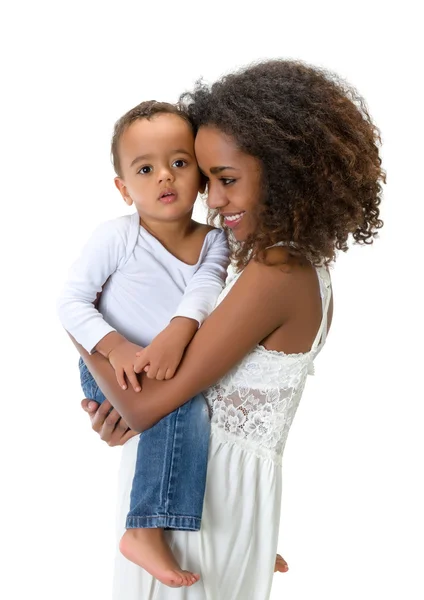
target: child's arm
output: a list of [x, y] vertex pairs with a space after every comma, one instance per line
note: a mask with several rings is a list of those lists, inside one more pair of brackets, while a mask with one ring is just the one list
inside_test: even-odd
[[217, 299], [225, 284], [229, 262], [229, 249], [225, 233], [221, 230], [214, 230], [208, 234], [211, 238], [209, 245], [205, 246], [204, 256], [200, 257], [200, 265], [187, 287], [174, 317], [169, 324], [145, 349], [138, 353], [138, 358], [136, 362], [137, 370], [145, 370], [148, 378], [161, 380], [172, 378], [176, 371], [184, 353], [185, 349], [192, 339], [198, 328], [215, 307]]
[[227, 270], [230, 263], [228, 242], [225, 232], [220, 229], [215, 229], [208, 233], [208, 239], [204, 248], [204, 255], [200, 257], [200, 265], [187, 286], [183, 297], [174, 316], [175, 317], [185, 317], [197, 321], [199, 327], [214, 309], [218, 298], [225, 284], [227, 276]]
[[126, 258], [126, 229], [129, 221], [122, 218], [104, 223], [97, 228], [83, 249], [81, 255], [71, 268], [68, 279], [60, 296], [57, 303], [58, 314], [63, 326], [90, 354], [97, 351], [110, 361], [115, 370], [118, 382], [126, 390], [125, 378], [124, 371], [135, 389], [139, 389], [139, 384], [133, 370], [135, 354], [140, 347], [131, 343], [118, 333], [106, 322], [101, 314], [93, 304], [109, 276], [117, 270]]

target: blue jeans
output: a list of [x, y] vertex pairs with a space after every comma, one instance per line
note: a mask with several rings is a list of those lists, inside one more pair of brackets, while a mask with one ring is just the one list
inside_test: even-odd
[[[130, 500], [130, 509], [126, 522], [126, 528], [159, 528], [196, 531], [200, 528], [205, 488], [210, 428], [210, 422], [208, 408], [204, 397], [199, 394], [140, 435], [138, 445], [136, 465]], [[79, 365], [82, 389], [86, 397], [101, 404], [105, 398], [84, 362], [80, 359]]]

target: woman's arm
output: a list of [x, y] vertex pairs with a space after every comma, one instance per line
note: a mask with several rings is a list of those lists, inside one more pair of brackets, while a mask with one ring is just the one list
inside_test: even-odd
[[162, 418], [214, 383], [231, 369], [257, 344], [286, 321], [288, 307], [292, 306], [293, 291], [292, 276], [284, 272], [277, 266], [271, 266], [251, 261], [227, 296], [204, 323], [188, 346], [182, 362], [174, 378], [167, 381], [156, 381], [143, 377], [142, 391], [137, 393], [130, 389], [123, 391], [117, 384], [113, 369], [107, 361], [97, 353], [90, 355], [74, 341], [80, 353], [104, 394], [133, 430], [142, 431], [151, 427]]

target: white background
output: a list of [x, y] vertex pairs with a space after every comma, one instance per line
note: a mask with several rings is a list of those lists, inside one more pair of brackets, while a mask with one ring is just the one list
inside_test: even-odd
[[290, 563], [290, 574], [276, 576], [272, 599], [379, 600], [423, 600], [423, 475], [422, 298], [418, 292], [422, 269], [420, 241], [423, 223], [422, 164], [422, 104], [418, 4], [404, 0], [392, 9], [389, 2], [243, 2], [76, 1], [13, 2], [0, 14], [1, 74], [1, 345], [1, 561], [0, 596], [6, 600], [37, 598], [48, 600], [101, 600], [110, 598], [114, 545], [115, 482], [120, 449], [110, 449], [93, 434], [79, 406], [80, 394], [75, 353], [55, 317], [55, 299], [70, 262], [97, 223], [127, 211], [113, 185], [108, 146], [115, 119], [145, 98], [173, 101], [201, 75], [210, 82], [223, 73], [262, 57], [294, 57], [335, 70], [361, 90], [384, 137], [383, 160], [389, 176], [381, 213], [386, 223], [374, 248], [352, 248], [334, 267], [335, 319], [327, 347], [316, 363], [316, 376], [310, 379], [285, 450], [280, 550]]

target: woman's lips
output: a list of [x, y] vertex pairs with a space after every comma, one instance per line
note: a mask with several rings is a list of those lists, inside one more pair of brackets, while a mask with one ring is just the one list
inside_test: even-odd
[[235, 213], [226, 215], [222, 215], [224, 218], [224, 225], [232, 229], [236, 228], [239, 225], [245, 214], [245, 212], [241, 212], [239, 213]]

